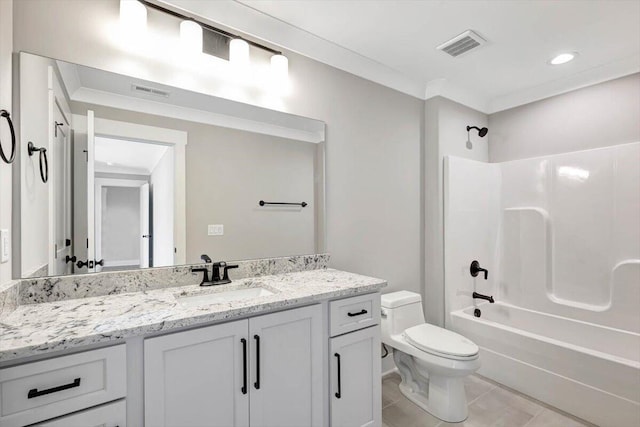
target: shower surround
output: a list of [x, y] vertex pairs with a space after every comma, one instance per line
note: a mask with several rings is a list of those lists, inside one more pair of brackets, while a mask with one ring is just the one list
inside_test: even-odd
[[[640, 292], [640, 142], [558, 155], [490, 164], [452, 157], [445, 159], [445, 298], [447, 327], [463, 334], [481, 346], [482, 367], [480, 373], [575, 415], [600, 425], [640, 425]], [[489, 280], [470, 277], [469, 266], [474, 258], [489, 269]], [[473, 291], [494, 296], [497, 304], [475, 303], [471, 297]], [[474, 303], [482, 310], [480, 319], [473, 316]]]

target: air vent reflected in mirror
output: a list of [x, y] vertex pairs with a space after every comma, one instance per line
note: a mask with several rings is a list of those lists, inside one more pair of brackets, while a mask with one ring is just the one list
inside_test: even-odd
[[165, 97], [169, 97], [170, 93], [170, 92], [155, 88], [132, 84], [132, 91], [136, 92], [145, 93], [145, 94], [158, 96]]

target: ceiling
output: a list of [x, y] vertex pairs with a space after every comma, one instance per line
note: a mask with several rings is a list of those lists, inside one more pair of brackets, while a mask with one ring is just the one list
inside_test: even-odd
[[[315, 1], [280, 0], [276, 1], [250, 0], [203, 2], [196, 0], [165, 0], [165, 2], [255, 37], [420, 98], [442, 95], [490, 113], [588, 85], [640, 71], [640, 0], [592, 0], [588, 1], [526, 0], [373, 1], [369, 0]], [[484, 46], [460, 57], [453, 58], [437, 50], [436, 46], [469, 29], [474, 30], [489, 42]], [[566, 51], [575, 51], [580, 54], [573, 62], [553, 67], [547, 63], [554, 55]]]

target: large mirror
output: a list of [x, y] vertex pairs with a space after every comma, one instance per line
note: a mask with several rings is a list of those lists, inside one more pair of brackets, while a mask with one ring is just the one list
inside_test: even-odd
[[281, 113], [110, 72], [20, 52], [15, 89], [19, 103], [20, 161], [14, 171], [21, 188], [14, 196], [14, 211], [19, 219], [14, 230], [14, 267], [19, 277], [26, 278], [199, 263], [203, 253], [215, 260], [249, 259], [315, 253], [324, 251], [324, 122]]

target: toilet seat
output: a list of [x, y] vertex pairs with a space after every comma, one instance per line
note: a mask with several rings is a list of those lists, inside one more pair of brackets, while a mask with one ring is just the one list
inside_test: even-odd
[[437, 326], [425, 323], [407, 329], [403, 332], [403, 336], [408, 343], [421, 350], [431, 354], [449, 359], [461, 360], [472, 359], [477, 357], [479, 350], [478, 346], [474, 343], [461, 335]]

